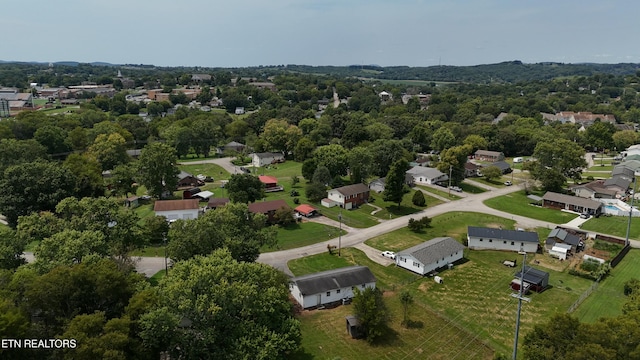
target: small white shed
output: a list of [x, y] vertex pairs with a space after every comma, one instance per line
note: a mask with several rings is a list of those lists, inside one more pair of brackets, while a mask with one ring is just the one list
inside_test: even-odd
[[554, 257], [558, 258], [561, 260], [566, 260], [568, 254], [571, 249], [571, 245], [559, 243], [557, 243], [549, 250], [549, 254]]

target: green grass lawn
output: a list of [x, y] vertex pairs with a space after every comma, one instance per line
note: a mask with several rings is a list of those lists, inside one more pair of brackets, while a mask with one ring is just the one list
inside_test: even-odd
[[423, 193], [426, 201], [426, 206], [420, 207], [413, 205], [412, 199], [416, 191], [412, 189], [410, 192], [404, 195], [400, 206], [396, 203], [384, 201], [382, 194], [371, 192], [369, 203], [384, 209], [375, 213], [374, 216], [380, 219], [391, 219], [406, 215], [412, 214], [420, 211], [425, 208], [443, 203], [442, 201]]
[[161, 270], [149, 278], [149, 283], [150, 282], [152, 286], [157, 286], [162, 279], [166, 276], [166, 274], [165, 270]]
[[599, 161], [597, 161], [594, 166], [587, 169], [589, 171], [612, 171], [613, 169], [613, 165], [610, 164], [612, 163], [608, 163], [608, 164], [605, 162], [604, 166], [601, 165]]
[[[625, 238], [629, 218], [626, 216], [601, 216], [598, 218], [591, 218], [580, 227], [585, 230], [603, 233], [620, 237]], [[629, 234], [630, 239], [636, 240], [640, 238], [640, 218], [634, 216], [631, 221], [630, 236]]]
[[229, 179], [231, 175], [224, 169], [220, 165], [214, 164], [209, 163], [207, 164], [190, 164], [188, 165], [182, 164], [177, 167], [181, 170], [185, 171], [194, 175], [202, 174], [206, 176], [211, 176], [217, 181], [224, 179]]
[[528, 199], [524, 191], [516, 192], [486, 200], [484, 204], [492, 208], [513, 214], [532, 218], [557, 224], [563, 224], [575, 218], [575, 214], [564, 212], [557, 210], [531, 205], [532, 200]]
[[143, 224], [145, 218], [151, 216], [155, 216], [154, 210], [153, 209], [154, 205], [154, 201], [149, 204], [145, 204], [138, 207], [134, 209], [134, 211], [138, 216], [140, 219], [138, 223], [141, 225]]
[[451, 191], [451, 193], [445, 188], [443, 186], [442, 190], [436, 189], [431, 187], [416, 185], [419, 188], [442, 197], [446, 199], [457, 200], [462, 198], [456, 195], [455, 196], [455, 191]]
[[582, 321], [587, 322], [593, 322], [602, 317], [614, 317], [622, 314], [622, 307], [628, 299], [624, 294], [624, 283], [633, 278], [640, 279], [640, 250], [633, 249], [625, 257], [610, 273], [599, 285], [596, 291], [591, 294], [578, 308], [573, 314]]
[[487, 179], [483, 177], [479, 177], [473, 178], [473, 180], [484, 184], [492, 187], [499, 188], [505, 187], [504, 182], [508, 181], [512, 181], [512, 177], [510, 173], [501, 177], [497, 179], [487, 180]]
[[606, 179], [610, 177], [610, 173], [608, 172], [605, 173], [601, 172], [591, 172], [587, 171], [582, 173], [582, 180], [580, 181], [587, 182], [588, 182], [587, 177], [591, 176], [592, 177], [595, 179]]
[[[260, 252], [268, 252], [284, 250], [301, 247], [339, 237], [340, 232], [339, 228], [312, 222], [303, 222], [289, 225], [285, 227], [278, 227], [277, 236], [277, 244], [275, 248], [271, 248], [264, 246], [260, 249]], [[342, 229], [342, 235], [344, 235], [348, 232]]]
[[472, 194], [477, 194], [482, 193], [487, 191], [483, 188], [477, 187], [468, 183], [462, 182], [460, 185], [460, 186], [464, 192]]
[[133, 251], [129, 254], [130, 256], [143, 257], [164, 257], [165, 255], [165, 248], [164, 246], [156, 245], [158, 246], [153, 245], [155, 246], [147, 246], [142, 249]]
[[[439, 273], [444, 279], [444, 284], [437, 284], [427, 277], [422, 278], [406, 270], [393, 266], [384, 267], [373, 262], [357, 249], [344, 249], [342, 258], [325, 253], [291, 261], [288, 266], [296, 275], [300, 275], [355, 264], [368, 266], [377, 278], [379, 287], [385, 290], [385, 300], [392, 312], [391, 328], [397, 332], [398, 339], [382, 346], [373, 347], [378, 353], [371, 353], [369, 347], [360, 342], [336, 335], [331, 329], [343, 328], [344, 316], [351, 314], [350, 306], [341, 306], [335, 309], [309, 312], [301, 316], [303, 339], [303, 352], [306, 356], [297, 356], [296, 359], [320, 358], [332, 358], [346, 354], [355, 359], [382, 358], [394, 359], [407, 357], [424, 358], [491, 358], [491, 351], [483, 346], [489, 353], [478, 352], [482, 343], [503, 354], [509, 354], [511, 350], [517, 304], [511, 296], [509, 285], [515, 270], [501, 265], [504, 259], [510, 259], [517, 255], [513, 253], [490, 251], [465, 251], [465, 261], [451, 269]], [[534, 325], [544, 322], [554, 313], [565, 312], [568, 308], [591, 283], [591, 281], [548, 269], [542, 269], [550, 273], [550, 286], [545, 292], [528, 294], [532, 301], [523, 305], [521, 320], [521, 336], [525, 335]], [[398, 294], [403, 290], [407, 290], [414, 296], [414, 303], [409, 310], [410, 319], [422, 324], [423, 328], [415, 329], [404, 329], [398, 325], [403, 315], [397, 310]], [[345, 342], [358, 348], [355, 356], [345, 351]], [[439, 341], [443, 337], [449, 337], [449, 340], [432, 347], [428, 345], [433, 341]], [[470, 354], [457, 354], [461, 348], [476, 348]], [[531, 263], [540, 254], [527, 259]]]
[[294, 176], [298, 176], [302, 182], [303, 181], [301, 169], [302, 169], [302, 163], [288, 160], [283, 163], [270, 165], [263, 167], [257, 169], [249, 167], [255, 174], [260, 175], [266, 175], [273, 176], [279, 179], [288, 179]]

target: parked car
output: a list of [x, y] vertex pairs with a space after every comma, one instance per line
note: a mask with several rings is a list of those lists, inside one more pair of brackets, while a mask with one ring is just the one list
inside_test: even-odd
[[508, 181], [504, 182], [504, 185], [509, 186], [513, 185], [512, 184], [512, 182], [511, 181]]
[[391, 259], [395, 259], [396, 255], [394, 252], [390, 251], [384, 251], [380, 254], [384, 257], [390, 258]]
[[582, 213], [581, 215], [580, 213], [580, 218], [585, 219], [586, 219], [590, 218], [590, 214], [586, 213]]
[[456, 186], [451, 186], [450, 189], [455, 191], [457, 192], [461, 192], [463, 191], [460, 187]]

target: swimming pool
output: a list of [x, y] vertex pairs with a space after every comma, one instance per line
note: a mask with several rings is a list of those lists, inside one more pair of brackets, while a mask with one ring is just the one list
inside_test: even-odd
[[617, 206], [613, 205], [606, 205], [605, 208], [612, 211], [626, 211], [622, 209]]

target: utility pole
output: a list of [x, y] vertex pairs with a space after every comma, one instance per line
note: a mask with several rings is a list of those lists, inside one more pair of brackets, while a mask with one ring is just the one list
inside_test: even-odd
[[448, 193], [449, 198], [451, 194], [451, 192], [450, 194], [451, 188], [451, 183], [452, 169], [452, 165], [450, 165], [449, 180]]
[[625, 242], [625, 246], [628, 246], [629, 244], [630, 229], [632, 217], [633, 205], [636, 191], [637, 179], [635, 176], [635, 172], [634, 175], [634, 185], [633, 192], [631, 195], [630, 208], [629, 213], [629, 217], [627, 226]]
[[522, 269], [520, 279], [520, 285], [519, 294], [511, 294], [511, 296], [518, 299], [518, 304], [514, 342], [513, 354], [512, 359], [515, 360], [517, 359], [517, 351], [518, 341], [520, 322], [520, 318], [522, 303], [522, 299], [530, 303], [530, 298], [523, 297], [524, 282], [524, 278], [526, 259], [526, 252], [522, 248], [518, 253], [523, 255]]
[[338, 252], [339, 258], [341, 255], [341, 231], [342, 219], [341, 210], [338, 216], [339, 222], [339, 241]]

